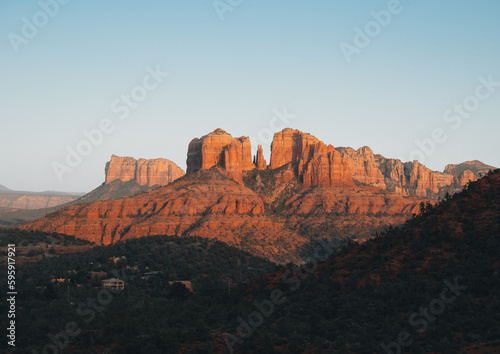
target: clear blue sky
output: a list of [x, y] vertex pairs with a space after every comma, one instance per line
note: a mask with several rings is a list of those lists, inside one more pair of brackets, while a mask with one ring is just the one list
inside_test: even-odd
[[[256, 136], [271, 125], [274, 110], [285, 108], [296, 116], [290, 126], [310, 133], [331, 145], [358, 148], [366, 145], [382, 155], [407, 160], [418, 147], [414, 141], [430, 138], [434, 129], [442, 129], [448, 138], [422, 161], [433, 170], [442, 170], [446, 164], [476, 159], [499, 167], [500, 87], [494, 88], [489, 98], [480, 100], [459, 127], [456, 120], [444, 121], [442, 114], [474, 93], [481, 77], [500, 80], [500, 2], [496, 0], [400, 1], [399, 10], [383, 28], [348, 62], [341, 49], [341, 42], [353, 45], [356, 26], [363, 30], [373, 18], [372, 11], [387, 10], [389, 1], [284, 0], [266, 1], [245, 1], [224, 13], [222, 22], [211, 1], [173, 1], [169, 0], [133, 1], [68, 1], [46, 22], [39, 2], [6, 0], [0, 3], [0, 106], [1, 118], [0, 141], [0, 184], [19, 190], [51, 190], [87, 192], [104, 182], [104, 166], [112, 154], [148, 158], [167, 157], [184, 169], [188, 142], [219, 127], [236, 136]], [[54, 162], [65, 164], [67, 146], [74, 148], [85, 138], [81, 131], [95, 129], [104, 118], [111, 119], [115, 128], [78, 166], [58, 179], [53, 169]], [[158, 67], [170, 74], [122, 121], [111, 108], [111, 103], [142, 83], [149, 67]], [[23, 36], [24, 17], [33, 23], [33, 15], [42, 28], [14, 51], [12, 35]], [[269, 145], [263, 149], [269, 158]]]

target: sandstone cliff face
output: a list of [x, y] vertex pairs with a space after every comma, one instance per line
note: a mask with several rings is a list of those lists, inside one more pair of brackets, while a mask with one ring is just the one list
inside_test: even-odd
[[416, 195], [423, 198], [427, 197], [427, 190], [431, 190], [434, 194], [439, 192], [437, 185], [437, 179], [435, 173], [417, 161], [405, 163], [405, 173], [406, 179], [408, 183], [408, 187], [414, 189]]
[[290, 163], [296, 166], [296, 175], [306, 188], [315, 186], [330, 187], [342, 187], [346, 188], [354, 186], [350, 167], [338, 152], [330, 145], [326, 146], [323, 142], [311, 135], [287, 128], [282, 131], [275, 134], [272, 143], [270, 168], [275, 169]]
[[[417, 161], [403, 163], [402, 161], [395, 159], [388, 159], [380, 155], [375, 155], [370, 148], [364, 147], [357, 150], [341, 147], [337, 149], [351, 168], [353, 179], [358, 182], [386, 190], [404, 196], [416, 196], [422, 198], [436, 199], [448, 192], [454, 193], [461, 189], [469, 180], [475, 181], [478, 176], [469, 171], [463, 169], [472, 164], [468, 163], [457, 165], [448, 165], [444, 173], [433, 171], [429, 169]], [[472, 163], [477, 168], [485, 168], [483, 164]]]
[[222, 129], [218, 129], [200, 138], [196, 138], [191, 141], [188, 148], [187, 165], [187, 173], [192, 173], [201, 170], [208, 169], [214, 166], [220, 165], [224, 168], [228, 176], [236, 181], [241, 182], [243, 179], [242, 172], [250, 170], [254, 168], [252, 161], [250, 139], [247, 137], [234, 138]]
[[294, 163], [298, 163], [301, 158], [305, 157], [305, 151], [310, 145], [314, 145], [320, 142], [316, 137], [298, 130], [293, 130], [289, 128], [286, 128], [274, 135], [271, 147], [271, 151], [270, 168], [273, 169], [283, 166], [290, 162]]
[[354, 184], [350, 167], [337, 151], [331, 145], [327, 146], [321, 142], [312, 145], [308, 145], [304, 152], [304, 156], [302, 156], [299, 163], [298, 172], [299, 178], [302, 177], [304, 187], [318, 186], [323, 187], [330, 187], [347, 188], [354, 187]]
[[477, 178], [475, 174], [471, 171], [468, 170], [464, 170], [460, 175], [456, 177], [457, 181], [457, 184], [460, 186], [464, 186], [468, 184], [469, 182], [473, 182], [477, 180]]
[[106, 163], [105, 172], [106, 178], [104, 183], [108, 184], [116, 180], [120, 180], [123, 182], [127, 182], [131, 180], [135, 179], [135, 175], [137, 164], [137, 160], [131, 157], [120, 157], [112, 154], [111, 160]]
[[[385, 182], [385, 178], [382, 172], [380, 161], [375, 156], [372, 150], [368, 147], [363, 147], [355, 151], [353, 148], [339, 148], [337, 149], [341, 155], [347, 162], [351, 169], [352, 173], [353, 179], [362, 183], [385, 189], [387, 186]], [[400, 178], [399, 174], [403, 172], [400, 166], [394, 165], [392, 169], [386, 172], [393, 175], [395, 180]]]
[[137, 182], [141, 185], [153, 186], [157, 185], [164, 186], [183, 176], [184, 176], [184, 171], [171, 161], [164, 159], [154, 159], [150, 160], [142, 159], [137, 160], [136, 178]]
[[[455, 171], [456, 175], [433, 171], [416, 161], [404, 163], [396, 159], [388, 159], [380, 155], [375, 155], [369, 147], [363, 147], [357, 150], [342, 147], [336, 148], [325, 144], [312, 135], [294, 129], [286, 128], [274, 135], [271, 147], [271, 158], [269, 166], [266, 165], [260, 145], [252, 165], [250, 140], [246, 137], [234, 138], [220, 128], [200, 139], [193, 139], [189, 145], [187, 164], [189, 173], [219, 165], [224, 168], [226, 175], [238, 182], [242, 182], [244, 173], [254, 168], [261, 170], [268, 168], [272, 170], [291, 163], [293, 167], [293, 173], [305, 187], [353, 188], [355, 181], [365, 185], [376, 187], [399, 195], [435, 199], [442, 196], [447, 192], [455, 192], [470, 180], [474, 180], [471, 175], [462, 176], [465, 165], [484, 170], [486, 165], [476, 162], [448, 166], [446, 171]], [[127, 175], [126, 164], [124, 164], [124, 175]]]
[[154, 159], [150, 160], [142, 159], [137, 160], [131, 157], [120, 157], [112, 155], [111, 159], [106, 165], [105, 171], [106, 175], [105, 183], [109, 184], [114, 181], [119, 180], [123, 182], [134, 180], [140, 185], [151, 187], [157, 185], [164, 186], [183, 176], [185, 172], [177, 166], [174, 162], [164, 159]]

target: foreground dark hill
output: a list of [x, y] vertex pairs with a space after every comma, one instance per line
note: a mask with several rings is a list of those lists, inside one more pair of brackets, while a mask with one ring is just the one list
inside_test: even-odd
[[52, 233], [53, 234], [35, 231], [28, 231], [28, 232], [10, 228], [0, 228], [0, 249], [3, 253], [0, 256], [0, 265], [4, 265], [7, 269], [8, 259], [8, 245], [12, 244], [16, 245], [15, 262], [17, 265], [31, 262], [37, 262], [43, 259], [55, 257], [60, 254], [67, 253], [74, 253], [86, 251], [96, 245], [82, 239], [78, 239], [73, 236], [69, 236]]
[[[16, 346], [9, 353], [51, 352], [50, 345], [65, 343], [63, 353], [72, 352], [82, 353], [107, 352], [108, 347], [123, 353], [169, 353], [183, 342], [209, 338], [208, 323], [224, 321], [224, 312], [212, 311], [212, 303], [229, 299], [233, 288], [247, 280], [256, 278], [275, 269], [273, 263], [228, 246], [222, 242], [194, 237], [184, 238], [178, 237], [155, 236], [138, 240], [131, 240], [108, 246], [97, 246], [83, 253], [54, 255], [35, 264], [18, 265], [16, 270], [17, 278]], [[125, 280], [124, 291], [104, 291], [101, 287], [101, 280], [114, 277]], [[81, 331], [68, 342], [64, 342], [64, 331], [69, 322], [75, 322]], [[6, 235], [6, 241], [36, 239], [38, 235], [18, 233]], [[0, 301], [0, 310], [7, 314], [8, 304], [4, 299]], [[7, 280], [0, 287], [2, 292], [6, 293]], [[6, 348], [6, 341], [2, 341], [0, 352]]]
[[[237, 353], [282, 353], [341, 352], [364, 353], [449, 353], [453, 352], [496, 353], [500, 352], [500, 170], [472, 183], [462, 192], [444, 201], [436, 207], [422, 206], [423, 214], [410, 220], [401, 228], [393, 228], [373, 239], [362, 244], [353, 243], [323, 262], [313, 257], [305, 268], [289, 267], [268, 275], [242, 290], [239, 301], [235, 300], [232, 309], [225, 309], [233, 313], [230, 325], [224, 324], [228, 344]], [[223, 337], [214, 336], [208, 347], [220, 342]], [[261, 304], [267, 301], [268, 306], [259, 310], [254, 301]], [[280, 299], [270, 308], [268, 300]], [[198, 343], [184, 348], [202, 348]], [[281, 294], [277, 299], [275, 291]]]

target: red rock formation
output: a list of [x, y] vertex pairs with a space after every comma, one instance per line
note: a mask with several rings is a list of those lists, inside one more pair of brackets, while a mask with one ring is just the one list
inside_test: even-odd
[[236, 181], [242, 181], [242, 152], [243, 154], [242, 144], [237, 140], [233, 140], [230, 144], [225, 147], [224, 152], [224, 157], [223, 164], [225, 168], [226, 172], [228, 176]]
[[[417, 161], [405, 163], [374, 154], [367, 146], [357, 150], [328, 146], [311, 135], [288, 128], [274, 135], [270, 167], [265, 173], [266, 165], [260, 145], [253, 165], [251, 159], [249, 138], [234, 138], [219, 128], [200, 139], [193, 139], [189, 145], [187, 163], [189, 176], [165, 187], [131, 197], [71, 206], [51, 214], [44, 218], [23, 226], [28, 229], [62, 233], [106, 244], [126, 239], [151, 235], [192, 235], [218, 239], [261, 256], [288, 261], [297, 259], [297, 251], [307, 244], [303, 230], [317, 229], [319, 235], [332, 228], [347, 236], [368, 237], [374, 230], [385, 225], [403, 222], [419, 209], [420, 202], [439, 197], [438, 193], [459, 191], [474, 176], [473, 171], [464, 171], [456, 175], [431, 171]], [[136, 181], [143, 185], [169, 183], [174, 179], [175, 165], [167, 160], [138, 160], [113, 156], [106, 168], [106, 181]], [[255, 171], [244, 173], [256, 167]], [[221, 172], [232, 179], [225, 178]]]
[[422, 200], [418, 198], [406, 198], [396, 195], [385, 195], [378, 193], [377, 188], [358, 188], [351, 190], [343, 190], [342, 193], [334, 189], [316, 189], [312, 191], [304, 191], [297, 194], [288, 200], [285, 204], [291, 208], [286, 212], [290, 215], [304, 215], [336, 213], [341, 214], [356, 214], [360, 215], [373, 214], [399, 215], [404, 214], [408, 216], [419, 212], [419, 205]]
[[434, 171], [433, 172], [434, 176], [435, 175], [437, 183], [437, 187], [441, 190], [443, 188], [455, 185], [456, 183], [456, 179], [454, 176], [447, 174]]
[[137, 160], [131, 157], [119, 157], [115, 155], [112, 155], [111, 160], [106, 163], [105, 171], [106, 177], [105, 183], [108, 184], [116, 180], [120, 180], [126, 182], [135, 179], [135, 174], [137, 166]]
[[272, 143], [270, 169], [278, 168], [289, 163], [296, 164], [296, 172], [297, 176], [303, 183], [305, 187], [321, 186], [324, 187], [350, 187], [354, 186], [351, 169], [338, 152], [331, 145], [327, 146], [312, 135], [287, 128], [282, 131], [275, 134]]
[[386, 159], [379, 155], [375, 155], [380, 158], [380, 169], [384, 178], [384, 183], [388, 191], [393, 192], [400, 195], [408, 195], [408, 191], [404, 188], [406, 184], [405, 167], [401, 160], [393, 159]]
[[[365, 146], [357, 150], [350, 148], [338, 148], [341, 155], [347, 162], [349, 165], [353, 175], [353, 179], [362, 183], [371, 185], [380, 188], [386, 188], [385, 178], [381, 170], [380, 162], [375, 156], [373, 152], [370, 148]], [[403, 173], [402, 169], [395, 173], [394, 179], [396, 180], [401, 177], [397, 173]]]
[[464, 186], [468, 184], [469, 182], [473, 182], [477, 180], [476, 176], [472, 171], [466, 170], [465, 169], [457, 178], [457, 184], [460, 186]]
[[271, 153], [270, 168], [273, 169], [283, 166], [290, 162], [295, 163], [304, 157], [304, 152], [308, 146], [316, 144], [321, 141], [315, 137], [297, 130], [293, 130], [289, 128], [286, 128], [274, 135], [271, 147]]
[[[341, 147], [334, 149], [331, 145], [327, 146], [312, 135], [287, 128], [274, 135], [271, 151], [270, 169], [276, 169], [291, 162], [293, 173], [306, 188], [317, 186], [323, 187], [352, 188], [355, 181], [401, 195], [435, 199], [447, 192], [457, 192], [463, 185], [459, 175], [454, 175], [432, 171], [416, 161], [404, 163], [396, 159], [388, 159], [380, 155], [375, 155], [369, 147], [363, 147], [357, 150]], [[218, 129], [200, 139], [193, 139], [189, 146], [187, 163], [188, 173], [218, 165], [224, 168], [226, 175], [240, 183], [243, 179], [243, 172], [256, 168], [260, 170], [267, 168], [260, 145], [252, 165], [250, 154], [250, 140], [245, 137], [236, 139], [221, 129]], [[478, 162], [472, 162], [468, 164], [477, 169], [487, 166]], [[468, 163], [460, 165], [451, 165], [446, 168], [457, 171]]]
[[174, 163], [165, 159], [152, 159], [154, 160], [139, 159], [137, 163], [136, 175], [136, 179], [139, 184], [150, 186], [159, 185], [164, 186], [183, 176], [185, 172]]
[[478, 175], [471, 172], [464, 176], [465, 182], [461, 179], [466, 167], [470, 167], [478, 171], [483, 171], [492, 167], [476, 161], [457, 165], [448, 165], [444, 173], [433, 171], [424, 166], [417, 161], [405, 163], [399, 160], [393, 159], [387, 159], [380, 155], [374, 155], [371, 149], [366, 146], [357, 150], [350, 148], [336, 148], [348, 163], [353, 173], [353, 179], [361, 183], [387, 190], [394, 193], [406, 196], [417, 196], [423, 198], [430, 198], [435, 199], [439, 196], [443, 196], [445, 192], [449, 192], [454, 193], [458, 191], [466, 184], [469, 179], [473, 180], [477, 180]]
[[304, 187], [318, 186], [325, 187], [338, 187], [345, 188], [354, 187], [351, 170], [348, 164], [334, 148], [331, 144], [327, 147], [323, 142], [319, 142], [314, 145], [309, 145], [304, 152], [306, 157], [301, 159], [299, 163], [298, 173], [302, 178]]
[[242, 181], [242, 171], [247, 171], [253, 169], [251, 153], [251, 144], [248, 137], [234, 138], [223, 130], [219, 128], [200, 139], [196, 138], [191, 141], [188, 148], [187, 165], [187, 173], [191, 173], [199, 170], [206, 169], [219, 165], [223, 167], [230, 178], [240, 182]]
[[273, 259], [289, 260], [297, 259], [296, 250], [308, 241], [298, 234], [284, 227], [283, 222], [266, 215], [262, 198], [246, 187], [231, 180], [219, 178], [220, 174], [216, 171], [198, 171], [203, 174], [199, 182], [196, 178], [186, 179], [162, 188], [128, 198], [77, 205], [64, 208], [44, 218], [23, 226], [23, 229], [49, 230], [86, 239], [101, 244], [108, 244], [123, 240], [153, 235], [192, 236], [215, 238], [262, 256], [264, 254]]
[[439, 192], [436, 174], [432, 171], [417, 161], [405, 163], [405, 174], [408, 181], [409, 187], [414, 189], [415, 195], [424, 198], [428, 195], [427, 190], [431, 190], [434, 194]]
[[305, 187], [319, 186], [348, 188], [354, 186], [354, 181], [367, 185], [390, 191], [403, 196], [417, 196], [423, 198], [435, 198], [447, 191], [456, 192], [462, 185], [459, 176], [455, 177], [449, 174], [432, 171], [417, 161], [405, 163], [395, 159], [387, 159], [380, 155], [375, 155], [369, 147], [363, 147], [357, 150], [350, 148], [340, 148], [334, 149], [331, 145], [327, 146], [312, 135], [288, 128], [275, 134], [272, 144], [270, 168], [275, 169], [289, 163], [294, 165], [296, 175]]
[[395, 159], [387, 159], [380, 155], [375, 155], [369, 147], [364, 147], [357, 150], [350, 148], [340, 148], [338, 149], [349, 164], [353, 173], [353, 178], [358, 181], [364, 184], [391, 191], [401, 195], [415, 195], [424, 198], [430, 196], [430, 193], [438, 193], [440, 187], [452, 184], [453, 178], [437, 172], [431, 171], [417, 161], [405, 163]]
[[164, 159], [155, 159], [151, 160], [141, 159], [137, 160], [131, 157], [120, 157], [112, 155], [111, 159], [106, 165], [105, 171], [106, 175], [105, 183], [108, 184], [116, 180], [120, 180], [124, 183], [134, 179], [139, 185], [151, 187], [157, 185], [164, 186], [183, 176], [185, 172], [177, 166], [174, 162]]
[[[217, 170], [196, 171], [191, 178], [186, 178], [162, 188], [127, 198], [81, 204], [67, 207], [38, 220], [20, 227], [25, 229], [55, 232], [71, 235], [101, 244], [108, 244], [127, 239], [155, 235], [197, 236], [217, 239], [255, 254], [286, 262], [297, 260], [297, 251], [309, 242], [300, 232], [302, 225], [317, 227], [332, 220], [328, 214], [334, 212], [340, 214], [335, 217], [335, 228], [347, 234], [352, 230], [359, 239], [363, 224], [366, 230], [365, 236], [369, 236], [373, 225], [379, 227], [395, 222], [404, 222], [418, 207], [420, 199], [397, 196], [388, 196], [378, 193], [379, 189], [373, 187], [341, 189], [337, 188], [317, 188], [312, 190], [303, 190], [295, 194], [288, 194], [287, 190], [280, 189], [280, 183], [297, 183], [296, 179], [277, 182], [275, 192], [264, 188], [262, 196], [239, 183], [222, 177]], [[327, 159], [328, 166], [341, 156], [330, 147], [324, 146], [318, 149], [318, 159], [311, 158], [312, 166], [316, 167], [315, 162]], [[275, 194], [269, 203], [279, 203], [283, 214], [269, 213], [264, 203], [264, 197]], [[294, 174], [290, 168], [276, 173], [282, 176]], [[325, 148], [334, 154], [320, 154]], [[356, 227], [358, 218], [364, 220]], [[319, 177], [325, 174], [314, 174]], [[333, 171], [329, 168], [324, 171]]]
[[254, 163], [255, 167], [259, 170], [265, 170], [267, 167], [267, 163], [263, 155], [263, 150], [262, 145], [258, 145], [257, 153], [255, 157], [254, 158]]
[[97, 202], [67, 207], [57, 212], [48, 219], [40, 219], [32, 224], [35, 228], [48, 229], [70, 235], [86, 235], [87, 239], [98, 243], [107, 244], [123, 239], [157, 234], [180, 235], [201, 219], [207, 213], [224, 215], [224, 218], [237, 214], [261, 215], [264, 211], [264, 206], [262, 200], [248, 189], [228, 180], [213, 180], [203, 185], [192, 181], [181, 182], [166, 188], [154, 190], [144, 194], [139, 194], [129, 198]]
[[252, 160], [251, 147], [251, 142], [249, 137], [241, 137], [236, 139], [241, 143], [242, 154], [241, 165], [242, 170], [245, 171], [252, 170], [254, 167]]

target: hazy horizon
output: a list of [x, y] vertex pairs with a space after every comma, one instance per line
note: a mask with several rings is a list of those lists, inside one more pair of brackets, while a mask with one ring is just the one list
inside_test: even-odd
[[[500, 48], [498, 44], [500, 3], [489, 1], [448, 1], [438, 4], [427, 1], [373, 1], [368, 4], [323, 0], [312, 3], [282, 0], [267, 4], [234, 1], [225, 7], [214, 8], [214, 1], [200, 2], [151, 1], [147, 3], [44, 0], [30, 3], [8, 2], [0, 5], [0, 32], [5, 37], [0, 46], [1, 104], [3, 117], [0, 135], [1, 162], [0, 184], [13, 190], [87, 192], [104, 182], [104, 168], [111, 155], [170, 159], [185, 170], [188, 143], [220, 127], [235, 137], [251, 136], [253, 149], [263, 143], [265, 157], [269, 163], [269, 133], [289, 127], [306, 132], [333, 146], [370, 147], [376, 154], [408, 161], [415, 157], [432, 170], [443, 171], [445, 165], [477, 160], [500, 168], [498, 144], [500, 97]], [[76, 151], [79, 147], [91, 151], [59, 178], [53, 166], [67, 165], [68, 148]], [[284, 123], [279, 117], [284, 111], [295, 117]], [[100, 140], [94, 129], [106, 130]]]

